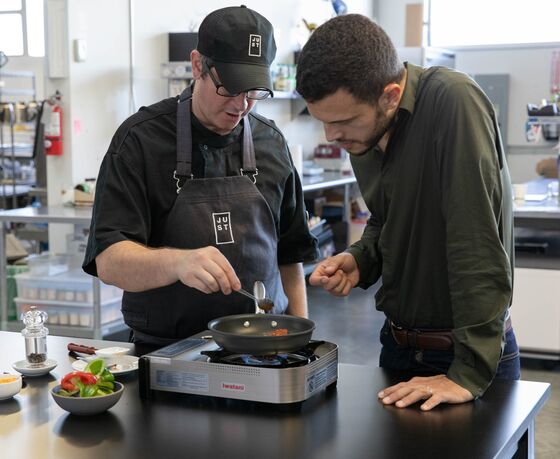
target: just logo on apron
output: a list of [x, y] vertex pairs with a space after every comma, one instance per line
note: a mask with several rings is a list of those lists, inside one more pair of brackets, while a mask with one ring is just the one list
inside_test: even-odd
[[[283, 290], [277, 262], [277, 238], [274, 221], [269, 206], [254, 183], [258, 176], [250, 124], [247, 116], [243, 121], [243, 166], [238, 175], [234, 176], [210, 178], [196, 178], [192, 176], [191, 87], [180, 96], [177, 112], [177, 168], [173, 178], [177, 184], [177, 198], [168, 216], [164, 233], [163, 246], [184, 249], [196, 249], [208, 246], [214, 246], [223, 253], [233, 267], [243, 286], [252, 286], [255, 280], [263, 281], [275, 306], [273, 313], [284, 313], [288, 302]], [[125, 321], [142, 340], [165, 344], [172, 340], [184, 338], [205, 330], [209, 321], [222, 316], [255, 312], [253, 301], [235, 293], [226, 296], [221, 293], [206, 294], [177, 282], [168, 286], [142, 292], [124, 292], [122, 309]]]
[[230, 216], [230, 212], [224, 212], [220, 213], [213, 213], [214, 224], [214, 228], [216, 236], [216, 245], [234, 243], [234, 241], [230, 222], [231, 218]]

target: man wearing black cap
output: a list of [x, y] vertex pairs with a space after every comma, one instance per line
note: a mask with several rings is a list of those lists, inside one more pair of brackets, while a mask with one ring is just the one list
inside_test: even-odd
[[133, 329], [135, 342], [165, 344], [205, 330], [209, 321], [220, 316], [253, 312], [256, 306], [244, 296], [231, 293], [243, 287], [252, 290], [254, 281], [262, 281], [275, 305], [273, 312], [307, 316], [305, 286], [301, 263], [316, 258], [317, 243], [308, 230], [300, 182], [292, 164], [284, 137], [272, 122], [251, 112], [256, 102], [273, 94], [269, 69], [276, 52], [272, 26], [263, 16], [243, 6], [223, 8], [208, 15], [200, 25], [198, 48], [191, 53], [194, 83], [179, 96], [143, 108], [123, 123], [115, 135], [100, 168], [89, 241], [83, 267], [85, 271], [124, 290], [122, 309], [125, 321]]

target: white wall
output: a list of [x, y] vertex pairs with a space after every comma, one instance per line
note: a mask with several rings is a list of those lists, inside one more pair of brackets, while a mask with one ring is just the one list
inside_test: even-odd
[[538, 160], [555, 154], [553, 148], [556, 142], [545, 142], [538, 144], [528, 142], [525, 137], [525, 124], [527, 117], [526, 103], [539, 104], [542, 99], [550, 96], [550, 68], [551, 56], [554, 48], [548, 47], [534, 47], [530, 48], [477, 50], [457, 52], [456, 62], [457, 68], [470, 74], [488, 74], [497, 73], [510, 74], [508, 126], [508, 136], [506, 140], [508, 155], [508, 162], [513, 182], [524, 182], [536, 178], [535, 167]]
[[[113, 134], [121, 122], [132, 113], [129, 82], [128, 0], [47, 0], [47, 6], [64, 5], [67, 16], [67, 47], [61, 45], [62, 53], [68, 60], [68, 74], [66, 78], [46, 78], [46, 94], [51, 94], [57, 89], [63, 93], [64, 115], [65, 156], [48, 158], [48, 196], [50, 205], [62, 201], [61, 192], [90, 177], [95, 176]], [[168, 60], [167, 36], [168, 32], [183, 32], [197, 29], [202, 19], [214, 9], [232, 5], [240, 5], [239, 1], [208, 0], [204, 1], [164, 0], [157, 2], [150, 0], [133, 0], [135, 108], [155, 102], [167, 96], [167, 82], [160, 77], [160, 64]], [[328, 0], [271, 0], [266, 2], [249, 0], [243, 3], [265, 15], [274, 24], [278, 48], [277, 62], [292, 62], [292, 51], [297, 50], [302, 31], [302, 17], [311, 22], [321, 23], [330, 17], [332, 8]], [[324, 140], [321, 126], [307, 115], [291, 120], [290, 101], [260, 102], [259, 111], [265, 116], [274, 119], [285, 133], [290, 144], [304, 144], [304, 155], [309, 155], [316, 144]], [[357, 12], [371, 16], [374, 0], [346, 0], [350, 12]], [[74, 62], [72, 48], [75, 39], [86, 39], [88, 55], [86, 62]]]
[[[68, 44], [69, 76], [65, 79], [41, 78], [41, 59], [12, 58], [6, 69], [11, 70], [35, 70], [39, 97], [43, 97], [60, 88], [64, 96], [66, 153], [65, 158], [48, 158], [49, 200], [54, 203], [60, 198], [60, 191], [96, 174], [113, 132], [129, 114], [128, 79], [128, 0], [49, 0], [67, 4], [68, 18]], [[552, 144], [534, 145], [524, 140], [525, 105], [529, 102], [537, 103], [548, 94], [551, 48], [494, 49], [457, 52], [457, 68], [471, 74], [492, 73], [508, 73], [510, 77], [510, 112], [508, 116], [508, 154], [513, 181], [529, 180], [535, 177], [533, 170], [537, 160], [553, 153]], [[167, 60], [167, 33], [196, 29], [204, 16], [214, 9], [230, 5], [238, 5], [240, 1], [208, 0], [204, 1], [164, 0], [134, 0], [134, 37], [136, 105], [150, 104], [167, 96], [166, 82], [159, 75], [159, 64]], [[298, 38], [302, 34], [301, 17], [321, 23], [330, 13], [329, 1], [321, 0], [272, 0], [266, 1], [249, 0], [244, 3], [268, 17], [275, 27], [278, 46], [278, 62], [291, 62], [291, 52], [298, 47]], [[304, 155], [308, 157], [316, 144], [325, 140], [321, 126], [308, 116], [300, 116], [292, 120], [289, 100], [259, 102], [258, 110], [264, 115], [275, 120], [292, 144], [301, 143], [304, 147]], [[405, 23], [405, 4], [418, 2], [407, 0], [346, 0], [350, 11], [376, 17], [397, 46], [404, 45]], [[72, 62], [72, 40], [85, 37], [88, 47], [88, 60], [83, 63]]]
[[[68, 70], [64, 78], [50, 78], [49, 63], [45, 58], [47, 96], [58, 90], [62, 93], [64, 153], [59, 157], [47, 157], [47, 188], [49, 205], [55, 205], [63, 201], [62, 191], [71, 189], [86, 178], [96, 176], [103, 156], [115, 129], [128, 116], [128, 74], [127, 1], [98, 0], [94, 2], [86, 0], [48, 0], [46, 18], [52, 17], [54, 8], [58, 8], [66, 18], [67, 34], [59, 35], [47, 30], [47, 43], [56, 48], [66, 62]], [[85, 62], [76, 62], [73, 53], [73, 42], [77, 39], [85, 39], [87, 44], [87, 58]]]
[[[508, 126], [508, 138], [504, 140], [507, 146], [508, 162], [513, 182], [521, 182], [537, 178], [534, 169], [538, 159], [550, 156], [555, 153], [553, 149], [554, 143], [548, 143], [537, 145], [527, 142], [525, 138], [526, 104], [531, 103], [539, 104], [542, 99], [550, 96], [550, 59], [553, 49], [560, 49], [560, 41], [555, 48], [549, 46], [510, 48], [492, 48], [472, 50], [456, 50], [456, 68], [470, 74], [510, 74]], [[399, 0], [378, 0], [378, 22], [386, 31], [397, 47], [404, 46], [405, 28], [405, 5], [411, 3], [421, 3], [421, 1]], [[511, 7], [523, 7], [521, 2], [519, 2]]]
[[[160, 2], [149, 0], [136, 0], [135, 5], [134, 16], [137, 26], [135, 32], [136, 68], [136, 86], [137, 102], [139, 106], [152, 103], [167, 96], [167, 82], [161, 78], [159, 72], [159, 64], [168, 60], [167, 37], [168, 32], [181, 32], [197, 30], [202, 20], [209, 12], [222, 7], [239, 5], [240, 1], [214, 0], [199, 1], [167, 0], [163, 9]], [[257, 11], [269, 19], [274, 26], [276, 42], [278, 47], [276, 62], [293, 63], [292, 53], [299, 48], [298, 39], [306, 36], [302, 19], [319, 24], [332, 17], [333, 12], [330, 0], [270, 0], [265, 2], [258, 0], [248, 0], [241, 3]], [[304, 156], [310, 155], [317, 144], [325, 141], [321, 125], [307, 116], [301, 116], [292, 121], [289, 100], [272, 100], [264, 102], [259, 102], [257, 110], [266, 117], [274, 119], [286, 136], [290, 144], [303, 144]], [[360, 13], [371, 17], [373, 10], [373, 0], [346, 0], [349, 12]]]

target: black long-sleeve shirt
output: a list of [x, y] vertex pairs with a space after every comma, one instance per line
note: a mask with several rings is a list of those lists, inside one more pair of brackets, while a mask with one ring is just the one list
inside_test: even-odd
[[408, 77], [386, 153], [375, 147], [362, 156], [352, 156], [351, 160], [362, 194], [372, 214], [361, 240], [347, 250], [356, 258], [360, 271], [360, 286], [367, 288], [381, 276], [383, 284], [376, 297], [377, 307], [392, 321], [407, 328], [426, 329], [453, 329], [455, 357], [447, 376], [476, 396], [481, 395], [492, 381], [500, 358], [505, 314], [511, 302], [513, 261], [513, 231], [511, 186], [493, 106], [475, 82], [463, 73], [438, 67], [424, 69], [407, 63]]
[[[112, 244], [126, 240], [132, 240], [151, 247], [160, 247], [168, 214], [177, 196], [177, 184], [173, 176], [177, 161], [176, 154], [177, 97], [142, 108], [121, 125], [114, 136], [100, 168], [90, 234], [83, 267], [88, 274], [97, 275], [95, 257]], [[268, 204], [275, 223], [278, 243], [277, 256], [279, 265], [311, 261], [317, 257], [317, 240], [309, 233], [300, 179], [291, 161], [285, 139], [274, 123], [257, 114], [251, 113], [246, 117], [251, 124], [258, 172], [256, 186]], [[239, 175], [242, 164], [241, 147], [242, 123], [229, 134], [221, 136], [206, 128], [191, 114], [193, 141], [193, 173], [196, 178]]]

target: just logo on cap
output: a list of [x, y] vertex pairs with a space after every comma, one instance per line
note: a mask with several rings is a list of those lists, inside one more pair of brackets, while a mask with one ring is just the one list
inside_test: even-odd
[[206, 57], [210, 58], [217, 71], [223, 85], [230, 93], [234, 94], [258, 88], [272, 90], [272, 84], [270, 76], [270, 66], [276, 55], [276, 47], [272, 25], [266, 18], [255, 11], [244, 6], [223, 8], [210, 13], [203, 21], [199, 29], [197, 50]]
[[259, 35], [250, 34], [249, 39], [249, 56], [260, 57], [261, 55], [261, 38], [263, 38]]

